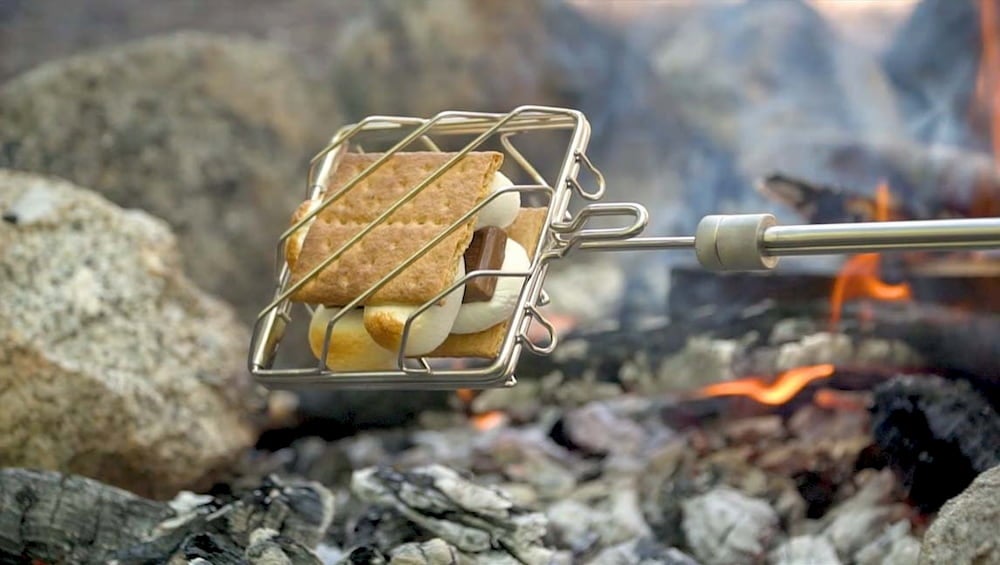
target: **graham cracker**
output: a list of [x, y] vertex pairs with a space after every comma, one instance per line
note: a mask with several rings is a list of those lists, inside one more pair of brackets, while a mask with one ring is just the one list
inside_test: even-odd
[[[357, 298], [446, 229], [486, 197], [494, 175], [502, 164], [503, 156], [500, 152], [470, 152], [448, 170], [318, 273], [290, 297], [294, 301], [342, 307]], [[291, 271], [290, 283], [295, 284], [371, 222], [456, 154], [440, 152], [409, 152], [394, 155], [315, 217], [298, 249], [295, 234], [287, 240], [286, 255]], [[471, 241], [476, 214], [433, 247], [423, 256], [392, 279], [362, 304], [369, 305], [402, 304], [420, 305], [446, 288], [454, 279], [459, 261]], [[327, 183], [327, 195], [336, 192], [384, 154], [377, 153], [346, 153]], [[295, 222], [309, 210], [306, 202], [296, 211]]]
[[[497, 356], [509, 326], [509, 319], [483, 331], [471, 334], [451, 334], [444, 343], [425, 357], [469, 357], [492, 358]], [[548, 209], [544, 207], [522, 209], [515, 221], [506, 231], [509, 237], [524, 247], [529, 257], [533, 259], [539, 234], [544, 226]]]

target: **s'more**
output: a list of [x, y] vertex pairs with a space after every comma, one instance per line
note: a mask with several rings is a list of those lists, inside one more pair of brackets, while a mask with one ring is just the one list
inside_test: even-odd
[[[302, 283], [290, 300], [315, 305], [308, 341], [318, 358], [327, 350], [326, 364], [332, 370], [374, 370], [395, 368], [407, 318], [468, 273], [485, 270], [518, 273], [528, 272], [547, 216], [547, 208], [521, 208], [520, 193], [512, 190], [498, 195], [421, 256], [371, 293], [370, 289], [495, 192], [514, 185], [500, 171], [504, 156], [497, 151], [470, 152], [358, 239], [358, 234], [456, 155], [444, 152], [404, 152], [394, 154], [362, 180], [347, 185], [385, 154], [375, 153], [344, 153], [326, 181], [324, 194], [302, 203], [292, 216], [293, 225], [315, 211], [324, 200], [336, 194], [336, 198], [288, 237], [284, 248], [292, 285]], [[406, 356], [491, 358], [497, 356], [524, 282], [524, 276], [481, 276], [470, 279], [419, 314], [411, 324], [404, 350]], [[343, 314], [333, 326], [327, 341], [328, 320], [362, 295], [359, 307]], [[313, 274], [328, 258], [356, 237], [355, 243]]]

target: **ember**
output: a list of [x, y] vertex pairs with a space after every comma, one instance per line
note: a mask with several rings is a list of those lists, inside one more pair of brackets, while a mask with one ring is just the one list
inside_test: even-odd
[[772, 405], [780, 405], [795, 397], [805, 386], [816, 380], [830, 377], [835, 371], [833, 364], [823, 364], [812, 366], [795, 368], [781, 374], [771, 383], [757, 377], [752, 377], [708, 386], [701, 389], [698, 395], [705, 396], [722, 396], [743, 395], [748, 396], [762, 403]]

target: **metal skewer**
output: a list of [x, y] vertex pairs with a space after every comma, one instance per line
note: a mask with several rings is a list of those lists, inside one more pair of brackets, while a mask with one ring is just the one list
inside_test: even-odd
[[587, 241], [580, 244], [581, 249], [603, 251], [694, 249], [703, 266], [715, 270], [749, 270], [774, 268], [777, 258], [785, 256], [834, 255], [887, 252], [969, 250], [1000, 248], [1000, 218], [957, 219], [779, 226], [770, 214], [706, 216], [699, 225], [696, 236], [635, 237], [621, 240]]

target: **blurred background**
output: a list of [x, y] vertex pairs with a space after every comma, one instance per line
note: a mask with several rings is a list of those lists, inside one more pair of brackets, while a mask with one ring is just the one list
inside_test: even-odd
[[[783, 222], [839, 221], [836, 211], [820, 218], [761, 195], [754, 182], [776, 172], [869, 198], [882, 181], [919, 216], [933, 217], [952, 204], [968, 204], [984, 182], [995, 188], [994, 150], [998, 36], [993, 0], [710, 0], [409, 0], [234, 0], [157, 2], [136, 0], [0, 0], [0, 166], [57, 175], [100, 193], [121, 206], [140, 208], [166, 220], [178, 237], [187, 273], [203, 288], [230, 303], [248, 326], [270, 294], [274, 243], [303, 194], [308, 160], [338, 127], [373, 113], [427, 116], [448, 109], [504, 111], [521, 104], [569, 106], [585, 111], [594, 129], [589, 155], [609, 180], [609, 200], [638, 200], [652, 211], [651, 233], [689, 234], [704, 214], [771, 211]], [[687, 255], [643, 253], [582, 257], [553, 274], [556, 304], [578, 323], [642, 324], [641, 318], [663, 315], [668, 293], [668, 266], [692, 261]], [[316, 413], [361, 425], [404, 417], [411, 400], [380, 394], [390, 405], [386, 413], [372, 407], [370, 398], [339, 395], [335, 406], [313, 397]], [[834, 268], [835, 261], [802, 261], [798, 268]]]

